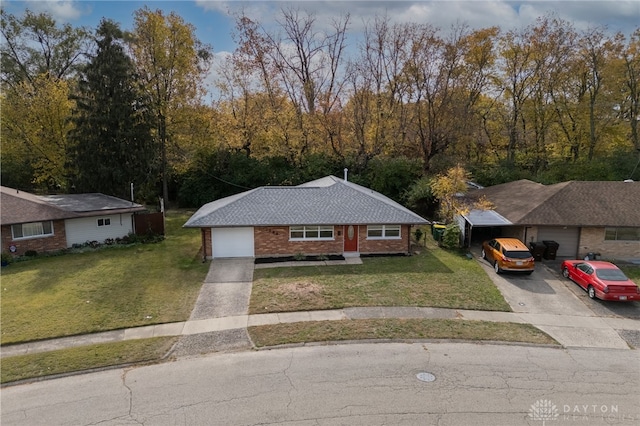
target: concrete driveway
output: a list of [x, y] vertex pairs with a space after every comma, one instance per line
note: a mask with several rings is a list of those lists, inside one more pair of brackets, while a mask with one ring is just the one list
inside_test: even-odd
[[566, 280], [543, 264], [537, 264], [534, 273], [530, 275], [521, 275], [513, 273], [496, 274], [491, 265], [478, 256], [477, 260], [500, 291], [511, 308], [522, 320], [535, 326], [550, 335], [565, 347], [629, 348], [628, 344], [621, 336], [628, 329], [634, 329], [636, 320], [629, 318], [604, 318], [591, 307], [593, 300], [583, 299], [574, 291], [572, 282]]
[[[640, 302], [627, 302], [605, 301], [597, 299], [593, 300], [589, 298], [586, 291], [576, 283], [567, 279], [561, 278], [564, 282], [567, 288], [572, 292], [597, 315], [603, 317], [620, 317], [640, 320]], [[560, 266], [556, 267], [559, 275]]]
[[542, 264], [537, 264], [534, 273], [530, 275], [525, 275], [514, 273], [508, 273], [496, 274], [489, 262], [482, 259], [478, 260], [511, 307], [514, 312], [565, 315], [588, 316], [596, 316], [595, 312], [586, 305], [571, 291], [567, 288], [562, 277], [557, 276]]
[[228, 317], [248, 314], [248, 310], [253, 278], [254, 264], [254, 258], [230, 258], [226, 259], [213, 259], [191, 316], [191, 320]]

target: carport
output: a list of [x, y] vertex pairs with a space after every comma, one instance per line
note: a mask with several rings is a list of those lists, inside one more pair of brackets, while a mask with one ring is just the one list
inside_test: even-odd
[[494, 210], [481, 210], [475, 209], [457, 216], [457, 221], [462, 235], [463, 247], [471, 247], [473, 242], [479, 242], [497, 236], [501, 234], [501, 228], [505, 226], [513, 226], [514, 224]]

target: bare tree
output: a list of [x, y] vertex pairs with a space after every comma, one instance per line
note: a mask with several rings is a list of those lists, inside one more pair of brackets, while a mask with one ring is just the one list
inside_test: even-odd
[[377, 17], [365, 26], [364, 40], [359, 49], [360, 53], [349, 65], [349, 80], [351, 97], [348, 110], [358, 162], [363, 168], [369, 160], [385, 150], [392, 153], [403, 153], [407, 135], [404, 126], [406, 114], [406, 106], [402, 99], [404, 87], [401, 77], [408, 55], [404, 50], [410, 45], [411, 29], [404, 25], [389, 25], [388, 17]]
[[625, 96], [620, 109], [623, 117], [629, 123], [630, 137], [634, 147], [640, 151], [640, 137], [638, 129], [638, 124], [640, 121], [640, 28], [637, 28], [631, 36], [629, 41], [623, 53], [624, 69], [624, 92]]

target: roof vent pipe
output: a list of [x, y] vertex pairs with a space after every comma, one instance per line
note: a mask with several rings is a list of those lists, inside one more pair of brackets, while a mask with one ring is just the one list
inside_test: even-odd
[[345, 182], [348, 181], [348, 168], [344, 168], [344, 180]]

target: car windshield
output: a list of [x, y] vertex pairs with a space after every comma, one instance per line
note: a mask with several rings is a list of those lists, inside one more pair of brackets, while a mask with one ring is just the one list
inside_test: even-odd
[[531, 257], [531, 253], [528, 251], [505, 251], [505, 255], [507, 258], [518, 259], [527, 259]]
[[603, 280], [614, 281], [625, 281], [628, 279], [625, 274], [621, 271], [617, 269], [597, 269], [596, 272], [597, 277]]

